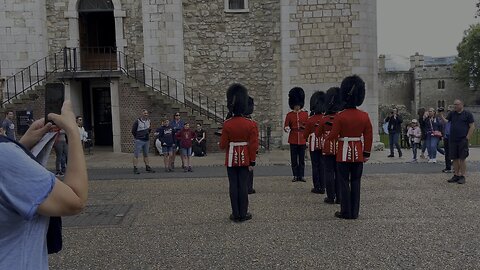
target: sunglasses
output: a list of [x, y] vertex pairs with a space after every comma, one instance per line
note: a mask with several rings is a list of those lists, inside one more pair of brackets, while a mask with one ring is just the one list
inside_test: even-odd
[[181, 116], [178, 114], [174, 115], [177, 116]]

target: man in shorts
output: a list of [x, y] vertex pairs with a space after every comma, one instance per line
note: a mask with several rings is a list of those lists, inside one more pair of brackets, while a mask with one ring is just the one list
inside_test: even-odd
[[464, 110], [464, 104], [461, 100], [457, 99], [454, 102], [454, 110], [449, 113], [445, 119], [443, 112], [440, 115], [444, 122], [450, 122], [449, 147], [450, 158], [453, 160], [454, 176], [447, 182], [452, 183], [465, 184], [466, 160], [469, 154], [469, 141], [471, 138], [475, 128], [473, 115], [468, 111]]
[[146, 171], [152, 173], [156, 172], [149, 166], [148, 151], [149, 153], [149, 135], [151, 130], [150, 125], [149, 113], [145, 108], [142, 112], [142, 116], [135, 121], [132, 127], [131, 131], [134, 138], [134, 159], [133, 157], [134, 174], [140, 174], [140, 173], [137, 167], [138, 161], [138, 157], [141, 150], [143, 154], [143, 159], [146, 167]]

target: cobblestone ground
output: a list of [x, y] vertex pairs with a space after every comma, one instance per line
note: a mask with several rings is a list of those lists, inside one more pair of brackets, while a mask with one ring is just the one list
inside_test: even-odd
[[79, 216], [64, 219], [64, 251], [49, 257], [51, 269], [322, 269], [478, 269], [480, 265], [479, 173], [473, 173], [467, 180], [467, 185], [450, 184], [445, 181], [449, 175], [441, 174], [409, 174], [367, 175], [363, 177], [360, 216], [358, 220], [337, 220], [333, 215], [339, 205], [327, 205], [322, 202], [324, 196], [310, 193], [311, 183], [291, 183], [288, 177], [259, 177], [255, 179], [256, 194], [250, 196], [250, 209], [253, 219], [239, 225], [228, 220], [230, 212], [227, 180], [223, 178], [91, 181], [89, 207]]

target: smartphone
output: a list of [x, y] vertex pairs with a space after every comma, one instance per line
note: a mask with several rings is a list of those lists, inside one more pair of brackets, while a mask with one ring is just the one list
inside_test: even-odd
[[50, 113], [61, 114], [61, 109], [63, 105], [65, 92], [65, 88], [63, 84], [61, 83], [47, 83], [45, 86], [45, 123], [50, 122], [54, 123], [53, 122], [53, 121], [48, 119], [48, 114]]

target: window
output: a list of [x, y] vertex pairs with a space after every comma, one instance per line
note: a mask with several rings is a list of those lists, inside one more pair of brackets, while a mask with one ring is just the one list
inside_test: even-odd
[[438, 89], [445, 89], [445, 81], [443, 80], [439, 80], [438, 83]]
[[225, 0], [225, 12], [238, 13], [249, 12], [248, 4], [248, 0]]

